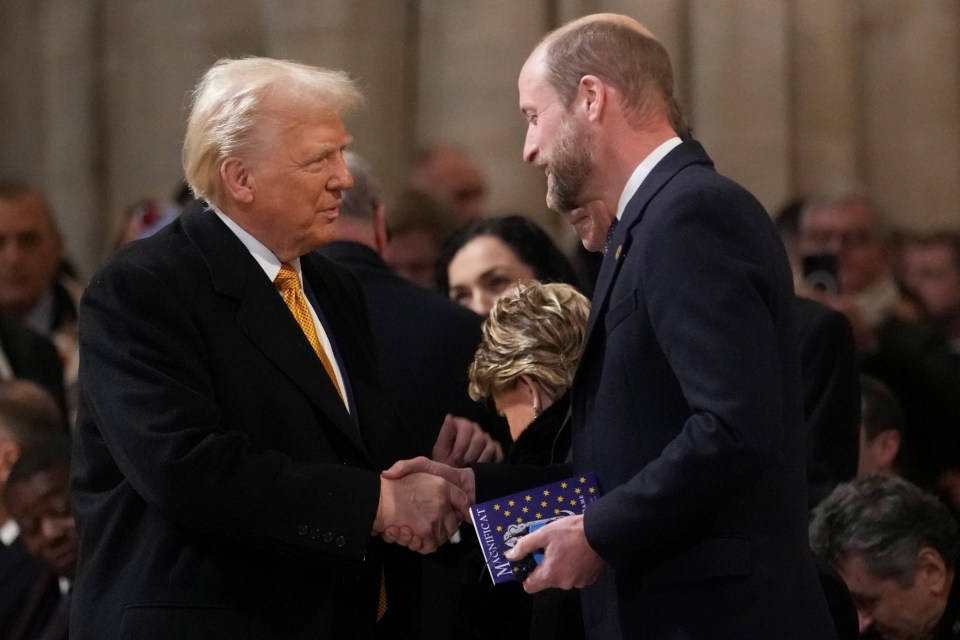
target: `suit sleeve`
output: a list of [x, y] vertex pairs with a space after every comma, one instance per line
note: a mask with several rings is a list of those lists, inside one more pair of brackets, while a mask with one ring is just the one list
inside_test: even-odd
[[845, 316], [807, 300], [798, 300], [801, 317], [808, 312], [812, 317], [813, 325], [801, 334], [801, 373], [804, 401], [804, 421], [807, 439], [807, 474], [809, 486], [809, 504], [813, 506], [825, 498], [837, 484], [850, 480], [856, 475], [859, 450], [859, 427], [860, 405], [859, 374], [852, 330]]
[[635, 240], [625, 257], [617, 282], [632, 282], [633, 295], [645, 300], [637, 313], [614, 328], [607, 327], [606, 350], [628, 353], [625, 368], [648, 367], [648, 357], [664, 360], [664, 379], [633, 389], [637, 376], [628, 370], [617, 372], [615, 384], [624, 393], [643, 393], [645, 403], [668, 403], [674, 409], [648, 406], [647, 412], [661, 416], [672, 410], [671, 419], [652, 420], [644, 416], [618, 414], [619, 429], [653, 429], [664, 444], [660, 451], [636, 453], [651, 458], [637, 474], [590, 507], [584, 520], [590, 544], [614, 567], [643, 564], [696, 537], [736, 502], [739, 494], [768, 468], [781, 462], [785, 447], [784, 384], [781, 331], [774, 322], [775, 307], [793, 296], [779, 289], [790, 285], [779, 281], [772, 232], [757, 220], [763, 213], [753, 199], [736, 191], [700, 189], [665, 201], [632, 230]]
[[[147, 505], [188, 530], [245, 544], [266, 552], [300, 558], [346, 569], [356, 567], [364, 558], [379, 497], [378, 474], [333, 460], [326, 463], [297, 461], [281, 450], [254, 446], [245, 431], [225, 422], [222, 405], [230, 399], [220, 396], [209, 371], [225, 345], [212, 344], [218, 336], [201, 330], [200, 312], [185, 299], [183, 287], [175, 289], [150, 269], [116, 263], [93, 281], [84, 294], [80, 327], [84, 410], [97, 433], [78, 448], [93, 471], [88, 480], [127, 484]], [[318, 425], [290, 424], [280, 411], [271, 430], [322, 428]]]

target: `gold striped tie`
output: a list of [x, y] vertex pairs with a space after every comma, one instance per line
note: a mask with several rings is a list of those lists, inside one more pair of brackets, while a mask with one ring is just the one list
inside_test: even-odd
[[376, 619], [378, 623], [383, 617], [388, 609], [385, 579], [385, 575], [382, 569], [381, 576], [380, 587]]
[[288, 264], [283, 264], [274, 282], [289, 309], [300, 326], [321, 362], [342, 400], [343, 396], [331, 362], [320, 341], [304, 295], [301, 287], [299, 277], [295, 270]]

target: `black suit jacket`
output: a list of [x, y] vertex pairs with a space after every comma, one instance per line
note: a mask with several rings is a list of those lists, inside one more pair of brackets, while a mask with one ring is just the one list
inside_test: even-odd
[[[445, 415], [451, 413], [476, 421], [507, 446], [509, 432], [504, 422], [485, 406], [472, 401], [468, 394], [468, 369], [481, 338], [482, 317], [432, 291], [395, 275], [375, 251], [361, 244], [348, 241], [336, 241], [317, 251], [350, 269], [360, 281], [368, 306], [382, 380], [389, 396], [408, 427], [409, 438], [400, 457], [429, 456]], [[477, 546], [472, 531], [464, 527], [465, 542], [459, 545], [446, 545], [430, 556], [424, 557], [397, 546], [386, 548], [386, 574], [390, 606], [379, 627], [384, 637], [425, 639], [450, 637], [477, 624], [476, 616], [464, 616], [462, 603], [473, 597], [470, 588], [480, 569], [466, 555]], [[469, 567], [470, 580], [463, 580], [464, 566]]]
[[301, 259], [305, 280], [322, 313], [352, 391], [353, 413], [349, 413], [276, 289], [242, 244], [210, 210], [185, 214], [154, 237], [123, 247], [91, 281], [81, 304], [81, 398], [74, 453], [72, 491], [80, 539], [79, 561], [72, 605], [72, 636], [76, 640], [99, 638], [263, 638], [370, 637], [372, 631], [381, 572], [379, 540], [370, 536], [379, 496], [378, 471], [393, 462], [392, 449], [404, 436], [393, 428], [395, 417], [378, 383], [364, 302], [354, 278], [329, 260], [310, 255]]
[[10, 364], [14, 374], [18, 378], [32, 381], [43, 387], [52, 394], [62, 409], [66, 410], [63, 367], [56, 348], [49, 340], [5, 315], [0, 314], [0, 345]]
[[29, 554], [21, 537], [17, 537], [9, 546], [0, 545], [0, 639], [9, 639], [14, 632], [24, 635], [38, 631], [51, 614], [59, 593], [56, 579], [50, 576], [44, 567]]
[[808, 500], [811, 507], [820, 502], [840, 483], [853, 479], [856, 475], [859, 451], [860, 393], [859, 382], [859, 368], [851, 325], [844, 315], [812, 300], [798, 297], [796, 301], [803, 391], [804, 421], [807, 434], [807, 460]]
[[479, 423], [501, 441], [509, 442], [509, 433], [504, 423], [486, 406], [472, 401], [468, 394], [468, 369], [481, 338], [482, 317], [432, 291], [419, 286], [394, 274], [379, 255], [370, 248], [356, 242], [336, 241], [317, 251], [349, 268], [357, 277], [365, 294], [383, 382], [400, 415], [410, 428], [409, 456], [430, 455], [444, 417], [448, 413], [468, 418]]

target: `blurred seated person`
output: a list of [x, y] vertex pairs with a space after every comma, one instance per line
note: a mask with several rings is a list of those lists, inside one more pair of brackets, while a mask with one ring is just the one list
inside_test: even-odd
[[860, 444], [857, 477], [871, 474], [892, 475], [900, 475], [898, 460], [903, 436], [903, 412], [899, 402], [891, 390], [882, 381], [872, 376], [860, 375], [861, 401]]
[[448, 144], [435, 144], [420, 149], [415, 153], [408, 180], [408, 184], [418, 190], [429, 195], [451, 210], [456, 224], [462, 224], [484, 216], [486, 212], [488, 185], [485, 173], [476, 161], [464, 150], [456, 146]]
[[575, 287], [561, 283], [541, 283], [534, 281], [526, 285], [519, 285], [495, 302], [483, 326], [483, 337], [469, 370], [471, 398], [478, 401], [491, 397], [499, 413], [507, 418], [513, 443], [506, 461], [513, 463], [542, 465], [565, 460], [570, 442], [570, 430], [561, 430], [569, 408], [568, 390], [572, 382], [582, 349], [590, 303]]
[[9, 636], [11, 640], [19, 639], [60, 640], [68, 638], [70, 586], [75, 576], [78, 541], [69, 492], [70, 443], [67, 435], [60, 435], [24, 452], [12, 469], [5, 488], [5, 498], [11, 513], [18, 523], [29, 553], [45, 567], [46, 571], [38, 577], [17, 616]]
[[46, 573], [42, 566], [29, 553], [16, 521], [9, 512], [3, 499], [6, 484], [14, 466], [24, 451], [35, 448], [53, 437], [65, 435], [68, 431], [62, 415], [62, 407], [50, 393], [35, 383], [25, 380], [2, 380], [0, 384], [0, 638], [8, 638], [15, 614], [20, 611], [41, 575]]
[[452, 300], [483, 316], [488, 315], [495, 301], [514, 286], [532, 281], [567, 283], [579, 288], [579, 281], [570, 262], [536, 223], [520, 215], [508, 216], [476, 220], [460, 228], [451, 235], [444, 244], [436, 264], [436, 287]]
[[954, 366], [954, 371], [960, 374], [960, 232], [949, 232], [945, 231], [907, 238], [901, 247], [900, 255], [902, 280], [905, 288], [919, 303], [926, 317], [946, 338], [948, 354]]
[[956, 638], [960, 633], [960, 590], [956, 583], [956, 564], [960, 543], [956, 522], [943, 503], [900, 477], [872, 475], [840, 485], [813, 510], [809, 530], [810, 544], [815, 554], [838, 572], [848, 587], [857, 610], [861, 639], [922, 640]]
[[872, 375], [884, 382], [900, 401], [904, 412], [904, 437], [908, 443], [901, 455], [903, 475], [927, 490], [935, 489], [943, 472], [960, 466], [960, 431], [956, 427], [960, 409], [960, 378], [953, 370], [945, 351], [943, 338], [921, 322], [918, 306], [901, 293], [894, 278], [891, 233], [873, 202], [862, 194], [845, 194], [840, 196], [808, 199], [802, 209], [799, 222], [799, 250], [803, 260], [826, 255], [836, 263], [836, 286], [818, 289], [802, 282], [797, 285], [798, 294], [812, 298], [846, 315], [853, 329], [861, 373]]
[[920, 318], [919, 308], [901, 293], [893, 276], [893, 254], [889, 229], [871, 199], [861, 194], [843, 194], [836, 196], [814, 197], [807, 200], [800, 211], [798, 248], [801, 260], [818, 255], [835, 256], [837, 285], [834, 290], [799, 287], [797, 292], [818, 300], [844, 313], [853, 325], [859, 353], [867, 355], [877, 351], [880, 327], [891, 318], [912, 323]]
[[426, 288], [434, 288], [434, 266], [444, 239], [458, 226], [451, 211], [430, 195], [413, 189], [404, 189], [398, 196], [392, 207], [387, 208], [386, 216], [387, 242], [383, 251], [384, 260], [397, 275]]
[[80, 284], [63, 274], [59, 268], [64, 257], [64, 243], [48, 201], [40, 190], [24, 182], [9, 181], [0, 183], [0, 311], [51, 340], [57, 348], [64, 370], [64, 384], [68, 391], [68, 402], [72, 410], [74, 403], [71, 399], [78, 372], [79, 352], [77, 337], [77, 306], [81, 290]]

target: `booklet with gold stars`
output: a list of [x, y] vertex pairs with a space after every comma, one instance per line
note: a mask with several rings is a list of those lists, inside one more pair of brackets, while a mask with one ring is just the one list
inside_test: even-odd
[[582, 514], [587, 505], [599, 499], [600, 493], [595, 476], [591, 472], [578, 476], [475, 505], [470, 508], [471, 518], [482, 548], [488, 570], [495, 584], [514, 581], [522, 581], [533, 568], [530, 557], [520, 562], [510, 562], [502, 554], [514, 546], [520, 537], [541, 526], [562, 517]]

